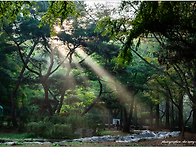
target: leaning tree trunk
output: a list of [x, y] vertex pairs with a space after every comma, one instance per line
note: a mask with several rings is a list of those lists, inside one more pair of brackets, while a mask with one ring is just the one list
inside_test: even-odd
[[42, 83], [43, 89], [44, 87], [45, 97], [45, 101], [47, 105], [49, 112], [51, 118], [53, 115], [53, 110], [51, 105], [49, 101], [48, 92], [49, 91], [47, 86], [46, 83]]
[[12, 91], [11, 95], [12, 109], [11, 108], [12, 122], [14, 127], [18, 127], [18, 126], [15, 114], [15, 109], [16, 105], [15, 100], [15, 95], [19, 87], [20, 83], [22, 79], [22, 76], [26, 68], [29, 61], [29, 59], [34, 50], [36, 45], [37, 45], [37, 42], [35, 42], [28, 55], [25, 62], [22, 57], [22, 55], [20, 49], [20, 47], [17, 43], [17, 45], [21, 59], [22, 59], [23, 63], [24, 64], [19, 76], [16, 84], [13, 91]]
[[85, 109], [83, 113], [80, 115], [83, 116], [96, 104], [100, 98], [100, 97], [102, 93], [102, 83], [100, 82], [100, 78], [98, 78], [99, 83], [100, 87], [100, 91], [98, 96], [97, 97], [89, 107]]
[[62, 107], [65, 94], [66, 90], [70, 87], [68, 86], [69, 84], [69, 77], [71, 70], [72, 55], [73, 53], [70, 54], [70, 59], [67, 72], [65, 78], [64, 85], [61, 95], [59, 106], [57, 110], [58, 115], [59, 114]]

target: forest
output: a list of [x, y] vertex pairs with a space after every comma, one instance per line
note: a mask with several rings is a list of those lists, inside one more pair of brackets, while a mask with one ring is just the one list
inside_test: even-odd
[[152, 130], [159, 130], [163, 128], [180, 131], [183, 139], [185, 131], [196, 132], [196, 48], [196, 27], [195, 23], [196, 9], [196, 3], [176, 1], [171, 2], [161, 1], [140, 1], [102, 2], [92, 3], [85, 1], [0, 1], [0, 8], [0, 102], [0, 129], [9, 128], [16, 128], [21, 132], [27, 132], [29, 137], [58, 138], [76, 138], [75, 130], [79, 128], [93, 129], [98, 134], [107, 127], [114, 127], [113, 119], [119, 119], [119, 130], [129, 133], [131, 128], [141, 129], [145, 126]]

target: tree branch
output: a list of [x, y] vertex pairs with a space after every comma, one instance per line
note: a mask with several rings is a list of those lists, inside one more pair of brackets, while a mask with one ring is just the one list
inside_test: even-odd
[[102, 84], [100, 80], [100, 77], [98, 77], [98, 81], [100, 86], [100, 90], [98, 96], [97, 97], [89, 107], [85, 110], [84, 111], [81, 115], [82, 116], [83, 116], [95, 105], [98, 101], [102, 93]]

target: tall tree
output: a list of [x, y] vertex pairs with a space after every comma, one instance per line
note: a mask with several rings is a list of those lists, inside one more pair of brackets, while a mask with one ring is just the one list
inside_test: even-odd
[[[99, 30], [105, 29], [104, 35], [108, 33], [111, 36], [116, 36], [117, 33], [120, 32], [116, 37], [124, 43], [119, 57], [124, 63], [127, 61], [131, 61], [132, 57], [132, 52], [136, 53], [138, 45], [140, 44], [140, 39], [151, 36], [155, 37], [159, 44], [159, 50], [154, 54], [158, 59], [159, 63], [166, 66], [171, 65], [175, 68], [181, 82], [174, 80], [168, 72], [162, 71], [165, 75], [169, 76], [171, 80], [184, 90], [194, 104], [196, 103], [196, 97], [194, 93], [191, 89], [196, 89], [195, 85], [195, 69], [194, 65], [195, 61], [195, 20], [193, 19], [195, 15], [195, 2], [122, 2], [121, 9], [121, 13], [125, 10], [134, 12], [134, 17], [130, 17], [128, 16], [115, 19], [107, 17], [102, 19], [97, 25]], [[137, 44], [133, 41], [138, 38]], [[157, 70], [161, 71], [161, 70], [154, 66]], [[138, 53], [137, 55], [141, 57]], [[190, 82], [187, 81], [190, 80]]]
[[[29, 18], [28, 22], [25, 18], [21, 17], [19, 19], [12, 24], [6, 25], [5, 22], [3, 27], [5, 32], [9, 35], [10, 39], [10, 40], [14, 42], [15, 46], [17, 46], [18, 50], [21, 60], [23, 63], [24, 64], [20, 73], [16, 84], [13, 90], [11, 95], [12, 107], [12, 121], [14, 126], [17, 127], [17, 122], [15, 116], [15, 98], [14, 98], [21, 81], [22, 77], [23, 74], [26, 68], [29, 61], [29, 59], [35, 49], [36, 46], [41, 39], [43, 39], [43, 37], [44, 35], [49, 36], [49, 28], [47, 27], [43, 27], [39, 29], [37, 26], [38, 26], [39, 22], [36, 18]], [[32, 41], [32, 43], [25, 43], [29, 41]], [[29, 49], [30, 47], [30, 51]]]

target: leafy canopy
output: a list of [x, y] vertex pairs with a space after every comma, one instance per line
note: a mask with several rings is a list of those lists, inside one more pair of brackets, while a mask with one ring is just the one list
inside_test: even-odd
[[[160, 44], [160, 49], [164, 50], [163, 54], [172, 54], [168, 58], [172, 56], [175, 57], [171, 62], [179, 62], [188, 58], [194, 59], [196, 54], [194, 49], [196, 36], [195, 38], [196, 29], [194, 23], [195, 25], [195, 2], [165, 2], [163, 1], [159, 2], [155, 2], [143, 1], [141, 2], [123, 2], [121, 6], [121, 12], [125, 11], [128, 7], [133, 8], [128, 10], [134, 12], [132, 16], [121, 17], [116, 19], [112, 18], [106, 17], [100, 20], [97, 24], [97, 31], [101, 31], [104, 29], [102, 35], [109, 35], [112, 39], [114, 38], [121, 41], [123, 44], [121, 51], [118, 57], [125, 63], [131, 61], [132, 57], [131, 49], [137, 49], [140, 43], [140, 39], [152, 35], [157, 38]], [[164, 58], [160, 53], [157, 57]], [[135, 39], [138, 39], [135, 44]], [[165, 59], [162, 60], [165, 62]]]

